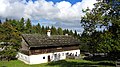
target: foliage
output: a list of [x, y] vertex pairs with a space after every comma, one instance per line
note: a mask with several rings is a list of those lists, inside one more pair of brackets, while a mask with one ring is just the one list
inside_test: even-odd
[[58, 33], [59, 35], [63, 35], [63, 31], [62, 28], [58, 28]]
[[[81, 22], [84, 29], [84, 33], [82, 35], [82, 41], [88, 45], [89, 45], [90, 48], [89, 49], [90, 51], [95, 52], [100, 52], [107, 53], [111, 54], [111, 52], [115, 54], [114, 57], [115, 57], [119, 58], [120, 58], [120, 56], [118, 57], [118, 55], [116, 53], [116, 52], [120, 52], [120, 14], [119, 10], [120, 8], [119, 4], [120, 6], [120, 1], [118, 0], [113, 0], [115, 1], [104, 2], [100, 1], [97, 3], [93, 5], [95, 6], [91, 11], [89, 8], [83, 11], [87, 14], [83, 17], [82, 18]], [[98, 31], [98, 29], [105, 29], [101, 31], [102, 32]], [[86, 36], [84, 38], [84, 35], [88, 35]]]
[[51, 34], [54, 35], [58, 35], [57, 29], [53, 26], [51, 28]]
[[26, 33], [32, 33], [32, 27], [30, 19], [27, 19], [25, 29], [26, 29]]
[[0, 19], [0, 24], [2, 24], [1, 20]]
[[17, 24], [17, 30], [21, 32], [23, 32], [24, 28], [25, 30], [24, 24], [25, 20], [24, 22], [24, 18], [21, 18], [19, 22]]
[[0, 56], [7, 59], [8, 60], [9, 60], [16, 56], [16, 52], [19, 50], [20, 46], [21, 39], [19, 35], [21, 34], [15, 29], [17, 28], [13, 27], [16, 25], [12, 25], [13, 23], [12, 24], [13, 20], [10, 24], [9, 20], [8, 22], [3, 22], [5, 23], [1, 24], [0, 37], [0, 42], [5, 42], [9, 44], [5, 45], [7, 44], [1, 44], [0, 43], [1, 47], [5, 47], [6, 45], [6, 48], [2, 51], [0, 52]]

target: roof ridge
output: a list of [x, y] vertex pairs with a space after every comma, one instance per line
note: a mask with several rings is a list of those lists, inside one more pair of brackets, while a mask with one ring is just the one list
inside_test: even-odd
[[[24, 35], [37, 35], [44, 36], [48, 36], [45, 34], [46, 35], [36, 34], [21, 34]], [[65, 36], [67, 35], [50, 35], [53, 36]], [[69, 35], [67, 36], [72, 36], [73, 35]]]

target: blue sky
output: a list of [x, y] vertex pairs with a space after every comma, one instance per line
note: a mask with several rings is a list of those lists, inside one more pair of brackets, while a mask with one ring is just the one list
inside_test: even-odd
[[4, 19], [3, 20], [6, 18], [14, 19], [18, 19], [18, 20], [22, 17], [26, 18], [24, 19], [30, 18], [32, 22], [33, 25], [34, 23], [34, 25], [38, 23], [42, 24], [40, 25], [49, 26], [54, 26], [58, 28], [58, 27], [62, 27], [64, 29], [77, 30], [80, 34], [83, 30], [83, 28], [79, 25], [81, 25], [80, 22], [82, 16], [84, 16], [84, 12], [83, 14], [82, 9], [86, 9], [88, 7], [92, 9], [93, 8], [93, 4], [97, 1], [95, 0], [0, 0], [0, 19]]
[[57, 2], [66, 1], [72, 3], [70, 4], [74, 4], [78, 2], [81, 2], [83, 0], [45, 0], [47, 1], [51, 1], [55, 3]]
[[[83, 0], [45, 0], [47, 1], [51, 1], [55, 3], [63, 1], [71, 2], [69, 3], [74, 4], [78, 2], [81, 2]], [[38, 0], [32, 0], [33, 2]], [[30, 0], [26, 0], [28, 1]]]

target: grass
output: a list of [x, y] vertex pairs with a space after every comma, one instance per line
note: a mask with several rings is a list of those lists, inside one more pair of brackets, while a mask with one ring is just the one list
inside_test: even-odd
[[60, 61], [47, 63], [34, 65], [29, 65], [22, 62], [18, 60], [6, 61], [0, 61], [0, 67], [115, 67], [115, 63], [111, 61], [97, 61], [93, 62], [95, 61], [80, 60], [72, 60], [74, 59], [70, 60], [72, 59], [68, 59], [66, 60], [62, 60]]

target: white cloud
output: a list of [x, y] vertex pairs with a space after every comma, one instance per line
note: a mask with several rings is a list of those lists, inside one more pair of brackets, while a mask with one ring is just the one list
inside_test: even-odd
[[3, 18], [1, 19], [5, 18], [9, 18], [20, 19], [21, 17], [28, 18], [33, 19], [31, 20], [36, 20], [45, 19], [56, 22], [67, 23], [72, 23], [73, 25], [74, 27], [74, 25], [79, 23], [82, 15], [84, 15], [82, 11], [82, 9], [84, 9], [88, 7], [91, 8], [93, 8], [93, 4], [97, 1], [95, 0], [84, 0], [81, 2], [79, 2], [73, 5], [71, 3], [64, 1], [59, 2], [55, 4], [51, 1], [52, 2], [48, 2], [44, 0], [39, 0], [34, 2], [31, 0], [28, 1], [30, 2], [26, 2], [26, 0], [0, 0], [0, 19]]
[[23, 17], [24, 12], [25, 8], [24, 9], [25, 6], [26, 5], [19, 0], [0, 0], [0, 5], [1, 3], [0, 10], [0, 18], [11, 18], [20, 19], [18, 18]]
[[77, 20], [78, 22], [78, 20], [80, 21], [81, 16], [84, 15], [82, 11], [82, 9], [84, 9], [88, 7], [92, 8], [93, 6], [92, 4], [96, 2], [96, 0], [84, 0], [81, 2], [79, 2], [73, 5], [71, 3], [64, 1], [59, 2], [55, 4], [52, 2], [48, 2], [44, 0], [37, 0], [39, 1], [35, 1], [34, 3], [31, 1], [28, 2], [25, 8], [24, 15], [25, 18], [38, 19], [46, 19], [54, 21], [67, 22], [73, 22]]

